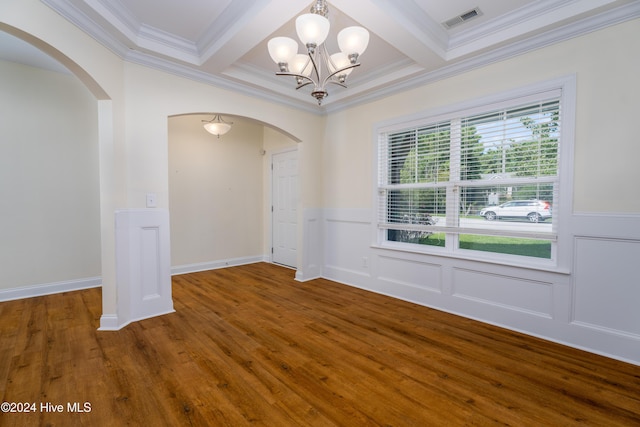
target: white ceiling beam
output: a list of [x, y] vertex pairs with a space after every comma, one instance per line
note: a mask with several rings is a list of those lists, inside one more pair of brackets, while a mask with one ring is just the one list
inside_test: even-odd
[[329, 3], [349, 16], [357, 17], [358, 22], [399, 51], [427, 70], [443, 64], [448, 43], [448, 36], [445, 30], [413, 2], [403, 2], [387, 0], [333, 0]]
[[[257, 45], [261, 44], [265, 39], [309, 6], [309, 0], [260, 0], [256, 1], [247, 1], [243, 3], [253, 3], [248, 7], [238, 12], [234, 19], [230, 14], [235, 14], [234, 10], [223, 12], [219, 19], [215, 21], [198, 45], [204, 44], [201, 53], [201, 63], [207, 63], [207, 69], [212, 69], [216, 72], [221, 72], [232, 65]], [[216, 31], [215, 28], [224, 28], [224, 32]], [[234, 0], [231, 7], [236, 7], [236, 0]], [[236, 20], [230, 22], [231, 18]]]

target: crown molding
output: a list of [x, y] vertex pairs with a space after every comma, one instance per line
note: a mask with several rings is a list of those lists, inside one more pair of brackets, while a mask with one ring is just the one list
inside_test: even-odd
[[68, 21], [80, 29], [106, 48], [110, 50], [122, 59], [126, 57], [129, 47], [106, 31], [93, 19], [74, 5], [68, 0], [41, 0], [41, 2], [49, 7]]
[[107, 2], [99, 0], [85, 0], [86, 4], [103, 19], [115, 28], [132, 42], [136, 41], [142, 23], [126, 8], [118, 1]]
[[513, 28], [534, 17], [546, 15], [567, 5], [576, 1], [574, 0], [538, 0], [520, 8], [512, 12], [491, 20], [478, 27], [474, 27], [463, 30], [450, 38], [448, 48], [449, 50], [454, 49], [471, 42], [488, 37], [492, 34], [497, 33], [506, 29]]
[[194, 69], [194, 68], [163, 59], [138, 51], [129, 51], [125, 61], [144, 66], [153, 69], [210, 85], [223, 89], [272, 102], [296, 109], [316, 114], [323, 114], [318, 109], [314, 99], [310, 100], [314, 102], [303, 101], [288, 97], [278, 98], [279, 94], [275, 94], [264, 89], [237, 82], [228, 78], [220, 77]]
[[[452, 60], [459, 57], [475, 54], [494, 45], [500, 44], [512, 39], [532, 37], [527, 33], [541, 29], [557, 25], [567, 18], [596, 13], [592, 16], [586, 16], [582, 19], [598, 18], [597, 9], [611, 3], [616, 0], [539, 0], [512, 12], [490, 21], [481, 26], [472, 28], [460, 33], [451, 39], [450, 47], [447, 53], [447, 59]], [[579, 25], [580, 20], [567, 25], [569, 28]], [[545, 32], [553, 32], [552, 28]]]
[[[375, 87], [373, 77], [351, 88], [355, 90], [349, 94], [334, 100], [328, 99], [326, 104], [319, 107], [311, 97], [307, 100], [297, 99], [293, 88], [293, 97], [234, 80], [232, 76], [219, 76], [200, 71], [192, 67], [174, 62], [140, 51], [133, 50], [123, 42], [102, 29], [99, 24], [69, 0], [40, 0], [124, 60], [222, 88], [308, 112], [321, 115], [333, 113], [365, 103], [374, 101], [411, 88], [428, 84], [544, 47], [640, 17], [640, 2], [636, 1], [627, 4], [581, 20], [571, 24], [497, 48], [488, 48], [483, 52], [435, 70], [422, 72], [415, 70], [401, 77], [397, 81]], [[491, 24], [494, 30], [504, 27], [509, 22], [516, 22], [524, 17], [526, 13], [544, 13], [544, 7], [549, 5], [552, 0], [544, 0], [529, 8], [525, 8]], [[481, 37], [481, 32], [466, 32], [453, 39], [452, 43], [461, 43], [469, 37]], [[150, 28], [145, 30], [150, 37], [156, 37], [160, 44], [166, 37]], [[565, 6], [577, 0], [564, 0], [558, 7]], [[193, 57], [185, 62], [197, 65], [199, 58], [194, 64]], [[132, 20], [123, 16], [122, 21]], [[216, 37], [209, 33], [206, 37]], [[358, 91], [358, 87], [367, 89]]]
[[205, 31], [196, 44], [201, 57], [202, 62], [204, 62], [218, 51], [224, 43], [228, 41], [229, 35], [233, 33], [233, 29], [237, 27], [241, 28], [244, 23], [251, 19], [251, 15], [257, 14], [270, 0], [261, 0], [258, 4], [254, 1], [240, 0], [234, 0], [223, 10], [221, 14]]
[[170, 56], [196, 66], [201, 65], [203, 62], [197, 47], [193, 42], [150, 26], [142, 25], [139, 29], [138, 37], [136, 44], [141, 48], [166, 56]]
[[640, 18], [640, 2], [633, 2], [592, 17], [588, 17], [571, 25], [549, 31], [549, 32], [490, 51], [481, 55], [469, 58], [427, 73], [412, 77], [369, 93], [353, 96], [337, 105], [326, 106], [325, 113], [334, 113], [363, 104], [379, 100], [400, 92], [439, 81], [448, 78], [501, 61], [518, 56], [525, 53], [597, 31], [608, 27], [635, 19]]

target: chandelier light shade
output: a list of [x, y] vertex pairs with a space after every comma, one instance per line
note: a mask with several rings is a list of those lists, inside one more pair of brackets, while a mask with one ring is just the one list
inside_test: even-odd
[[356, 26], [348, 27], [339, 32], [337, 37], [338, 45], [341, 51], [330, 56], [324, 44], [330, 30], [330, 24], [327, 18], [328, 6], [326, 0], [317, 0], [311, 8], [309, 13], [296, 17], [296, 30], [298, 37], [306, 50], [306, 54], [298, 53], [298, 43], [293, 39], [286, 37], [274, 37], [268, 43], [268, 51], [273, 61], [278, 65], [279, 71], [275, 75], [295, 77], [297, 85], [296, 90], [311, 84], [314, 87], [311, 94], [321, 106], [322, 101], [328, 94], [326, 87], [330, 83], [346, 87], [345, 81], [354, 68], [360, 66], [358, 60], [367, 48], [369, 41], [369, 32], [362, 27]]
[[348, 55], [342, 52], [338, 52], [330, 56], [329, 67], [330, 72], [335, 72], [342, 69], [341, 73], [336, 75], [339, 81], [343, 84], [347, 76], [352, 72], [353, 68], [348, 68], [350, 61]]
[[312, 68], [313, 68], [308, 56], [303, 54], [296, 54], [293, 59], [289, 63], [289, 68], [292, 73], [305, 75], [303, 76], [307, 77], [311, 76]]
[[231, 128], [232, 122], [226, 122], [221, 118], [220, 114], [216, 114], [213, 119], [209, 121], [203, 120], [205, 130], [210, 133], [217, 136], [218, 138], [222, 135], [226, 134]]
[[369, 40], [369, 34], [367, 30], [361, 27], [355, 26], [349, 27], [342, 30], [338, 33], [337, 39], [340, 50], [348, 55], [361, 55], [367, 48]]
[[298, 45], [296, 41], [290, 38], [286, 37], [277, 37], [272, 39], [268, 43], [268, 50], [272, 60], [278, 64], [283, 63], [288, 63], [297, 53], [298, 49]]
[[299, 16], [296, 20], [296, 28], [297, 34], [301, 42], [308, 48], [312, 48], [314, 49], [324, 43], [328, 35], [330, 28], [329, 20], [325, 17], [314, 13], [310, 13]]

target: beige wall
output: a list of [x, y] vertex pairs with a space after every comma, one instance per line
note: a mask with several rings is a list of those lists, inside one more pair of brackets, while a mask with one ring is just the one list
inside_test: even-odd
[[53, 72], [0, 60], [0, 216], [0, 289], [6, 289], [48, 283], [97, 277], [101, 275], [97, 110], [96, 98], [72, 75]]
[[218, 138], [204, 131], [201, 120], [211, 120], [211, 115], [188, 115], [169, 118], [169, 203], [171, 218], [171, 248], [172, 266], [176, 266], [263, 255], [264, 242], [263, 165], [263, 125], [249, 120], [225, 117], [225, 120], [234, 122], [230, 132]]
[[640, 150], [638, 141], [637, 118], [640, 107], [640, 57], [637, 53], [640, 36], [640, 20], [636, 20], [529, 53], [361, 106], [331, 114], [328, 119], [323, 162], [323, 192], [326, 208], [370, 208], [372, 203], [373, 155], [374, 143], [372, 131], [376, 123], [432, 109], [455, 104], [572, 74], [577, 75], [577, 105], [575, 159], [574, 210], [580, 212], [640, 213], [640, 170], [637, 166]]

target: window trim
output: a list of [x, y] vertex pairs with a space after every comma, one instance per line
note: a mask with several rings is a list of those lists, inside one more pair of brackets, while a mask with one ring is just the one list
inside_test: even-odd
[[[432, 255], [549, 271], [567, 274], [571, 273], [573, 249], [570, 221], [573, 209], [573, 175], [576, 111], [576, 76], [573, 74], [499, 93], [485, 96], [454, 104], [442, 106], [387, 120], [374, 124], [372, 145], [373, 149], [373, 172], [372, 247], [402, 252]], [[445, 247], [430, 246], [390, 241], [386, 240], [384, 230], [378, 225], [379, 185], [380, 174], [379, 165], [379, 145], [383, 140], [385, 134], [423, 125], [448, 120], [462, 111], [467, 115], [489, 111], [516, 100], [520, 103], [535, 102], [547, 94], [560, 90], [559, 96], [561, 108], [562, 138], [559, 148], [558, 198], [554, 206], [557, 228], [556, 240], [552, 245], [551, 259], [545, 259], [479, 251], [451, 247], [453, 234], [447, 234]], [[448, 231], [460, 233], [461, 229]]]

